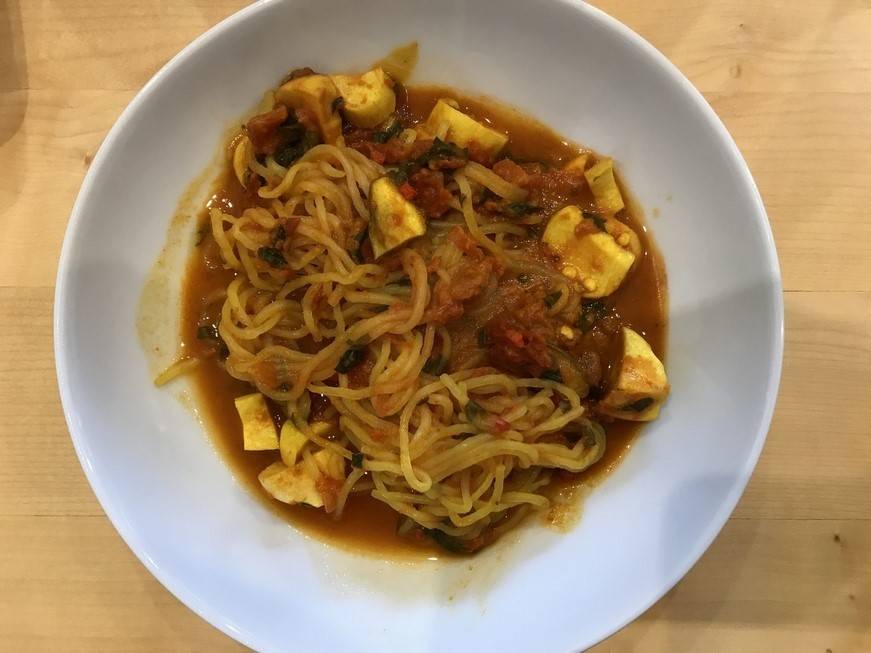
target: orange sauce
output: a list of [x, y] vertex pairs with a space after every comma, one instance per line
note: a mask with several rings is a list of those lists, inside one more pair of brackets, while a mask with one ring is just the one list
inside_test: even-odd
[[[199, 407], [216, 446], [235, 474], [246, 486], [278, 515], [303, 531], [342, 547], [390, 556], [416, 555], [423, 556], [444, 555], [436, 546], [409, 541], [396, 535], [397, 515], [388, 506], [362, 493], [350, 497], [341, 520], [335, 520], [321, 510], [302, 505], [289, 506], [271, 499], [260, 487], [257, 476], [267, 466], [278, 459], [278, 452], [247, 452], [242, 449], [241, 424], [232, 399], [253, 390], [248, 384], [235, 380], [225, 372], [215, 358], [211, 357], [193, 373], [193, 382]], [[521, 159], [534, 160], [559, 165], [586, 150], [565, 140], [545, 126], [515, 111], [490, 100], [465, 97], [449, 89], [434, 87], [403, 88], [399, 95], [399, 110], [409, 122], [423, 121], [439, 97], [449, 96], [458, 100], [461, 110], [511, 136], [506, 150]], [[640, 236], [644, 252], [631, 277], [612, 297], [623, 320], [644, 336], [660, 358], [664, 355], [666, 328], [666, 279], [661, 259], [641, 219], [640, 213], [631, 203], [621, 218]], [[222, 269], [214, 243], [208, 239], [193, 251], [183, 283], [181, 340], [184, 353], [195, 356], [205, 354], [208, 346], [196, 337], [198, 325], [204, 319], [218, 316], [209, 315], [205, 299], [212, 293], [225, 287], [233, 277], [233, 272]], [[575, 484], [595, 484], [610, 472], [626, 454], [642, 425], [638, 423], [616, 421], [606, 424], [607, 444], [603, 459], [580, 475], [559, 474], [551, 489], [556, 491]], [[256, 202], [238, 185], [228, 163], [216, 181], [212, 202], [220, 203], [224, 209], [236, 213]], [[200, 224], [207, 221], [207, 207], [203, 207]]]

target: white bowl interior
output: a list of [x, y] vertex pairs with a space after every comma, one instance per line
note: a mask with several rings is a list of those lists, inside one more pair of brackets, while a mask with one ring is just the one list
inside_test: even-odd
[[[782, 346], [782, 309], [776, 256], [762, 205], [745, 164], [721, 124], [691, 85], [646, 43], [614, 21], [581, 3], [447, 0], [443, 2], [302, 0], [267, 3], [248, 8], [195, 42], [161, 72], [132, 103], [100, 149], [77, 201], [64, 246], [57, 288], [56, 347], [59, 380], [70, 429], [85, 470], [104, 508], [126, 541], [165, 585], [209, 621], [257, 650], [348, 650], [475, 651], [576, 650], [594, 643], [633, 618], [671, 587], [706, 549], [735, 505], [762, 447], [776, 396]], [[193, 417], [170, 393], [155, 389], [136, 335], [136, 311], [142, 285], [164, 242], [170, 218], [185, 187], [213, 157], [223, 132], [290, 68], [305, 65], [328, 71], [360, 68], [410, 39], [421, 42], [421, 61], [414, 81], [440, 83], [490, 95], [528, 112], [568, 137], [615, 157], [663, 252], [669, 277], [670, 325], [667, 364], [673, 392], [660, 420], [647, 428], [624, 463], [587, 499], [580, 523], [568, 535], [527, 527], [514, 543], [486, 551], [472, 562], [404, 564], [353, 555], [306, 538], [276, 518], [236, 483]]]

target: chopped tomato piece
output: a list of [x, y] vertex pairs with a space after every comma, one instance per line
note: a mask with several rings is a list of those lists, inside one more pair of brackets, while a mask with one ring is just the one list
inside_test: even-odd
[[286, 121], [289, 114], [286, 106], [278, 105], [271, 111], [252, 117], [246, 125], [246, 131], [256, 154], [272, 154], [280, 144], [281, 138], [278, 132], [279, 127]]
[[407, 182], [402, 184], [399, 188], [400, 193], [408, 200], [412, 200], [417, 195], [417, 191]]

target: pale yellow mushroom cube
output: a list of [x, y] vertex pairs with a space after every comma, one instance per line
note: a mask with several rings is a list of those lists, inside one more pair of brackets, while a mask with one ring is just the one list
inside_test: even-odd
[[563, 166], [564, 171], [576, 173], [584, 173], [589, 156], [586, 152], [572, 159]]
[[636, 232], [626, 224], [615, 218], [605, 218], [605, 230], [613, 237], [617, 244], [633, 253], [637, 260], [643, 255], [641, 242]]
[[322, 139], [324, 143], [335, 145], [343, 145], [342, 124], [338, 109], [339, 91], [331, 78], [325, 75], [308, 75], [286, 82], [276, 92], [275, 97], [277, 102], [292, 108], [306, 109], [313, 114], [320, 130]]
[[232, 164], [235, 175], [240, 185], [245, 188], [248, 180], [248, 167], [254, 156], [254, 152], [252, 144], [248, 136], [244, 134], [238, 141], [233, 152]]
[[508, 137], [504, 134], [482, 124], [450, 105], [441, 98], [436, 104], [427, 120], [426, 129], [434, 135], [443, 135], [445, 140], [463, 148], [468, 147], [473, 143], [479, 151], [494, 157], [504, 148], [508, 141]]
[[369, 236], [375, 258], [377, 259], [410, 240], [424, 234], [427, 228], [425, 219], [416, 206], [404, 197], [393, 182], [387, 177], [382, 177], [373, 181], [370, 187], [369, 200], [371, 214], [369, 230]]
[[589, 169], [585, 171], [585, 176], [598, 208], [606, 213], [613, 214], [624, 208], [625, 204], [614, 174], [613, 161], [609, 159], [603, 159]]
[[279, 449], [282, 460], [287, 466], [293, 466], [298, 460], [303, 448], [308, 441], [305, 435], [288, 419], [282, 426], [280, 433], [279, 444]]
[[548, 244], [560, 255], [563, 273], [569, 278], [578, 282], [584, 287], [583, 296], [589, 298], [605, 297], [618, 289], [637, 259], [631, 251], [620, 246], [606, 229], [604, 220], [595, 216], [587, 218], [579, 207], [572, 205], [562, 209], [551, 217], [541, 239]]
[[244, 449], [249, 451], [274, 450], [280, 447], [275, 425], [263, 395], [258, 392], [235, 398], [235, 405], [243, 426], [243, 437]]
[[[340, 454], [328, 449], [320, 449], [309, 457], [301, 460], [290, 466], [283, 461], [274, 463], [258, 474], [258, 479], [265, 490], [274, 498], [285, 503], [292, 504], [304, 503], [317, 508], [326, 507], [329, 512], [335, 504], [334, 492], [345, 479], [345, 459]], [[331, 494], [325, 498], [324, 492]]]
[[670, 388], [664, 367], [644, 338], [632, 329], [624, 327], [622, 331], [623, 343], [621, 359], [615, 374], [615, 379], [598, 406], [602, 412], [617, 418], [635, 421], [649, 421], [655, 419], [658, 415], [662, 404], [668, 395]]
[[382, 123], [394, 112], [396, 104], [396, 96], [388, 82], [388, 78], [381, 68], [377, 68], [358, 76], [336, 75], [332, 78], [343, 100], [342, 110], [347, 119], [356, 126], [363, 128], [372, 128]]
[[417, 42], [411, 42], [393, 50], [375, 64], [384, 70], [391, 78], [400, 82], [404, 82], [409, 78], [415, 67], [418, 61], [419, 49]]
[[324, 500], [317, 487], [318, 475], [311, 473], [304, 463], [298, 463], [290, 467], [280, 461], [272, 464], [259, 474], [258, 479], [262, 486], [269, 495], [279, 501], [290, 504], [304, 503], [319, 508], [324, 506]]
[[345, 478], [345, 458], [341, 455], [330, 449], [321, 449], [312, 456], [322, 475], [335, 480], [343, 481]]

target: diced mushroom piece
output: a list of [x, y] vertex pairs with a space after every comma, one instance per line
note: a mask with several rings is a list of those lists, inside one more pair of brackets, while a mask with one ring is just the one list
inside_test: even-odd
[[494, 158], [504, 147], [508, 141], [508, 137], [504, 134], [482, 124], [447, 103], [444, 99], [440, 99], [436, 104], [426, 122], [426, 128], [434, 135], [439, 136], [460, 147], [469, 147], [473, 142], [479, 151]]
[[263, 487], [271, 496], [279, 501], [290, 504], [305, 503], [314, 507], [323, 507], [324, 501], [317, 487], [317, 476], [312, 474], [302, 462], [289, 467], [280, 461], [272, 464], [259, 474], [258, 479]]
[[336, 75], [332, 78], [343, 100], [342, 111], [348, 120], [356, 126], [363, 128], [372, 128], [384, 122], [394, 112], [396, 104], [395, 94], [388, 82], [388, 78], [380, 67], [358, 76]]
[[304, 503], [317, 508], [324, 507], [329, 511], [335, 503], [335, 492], [345, 478], [345, 461], [342, 456], [328, 449], [321, 449], [313, 454], [309, 460], [302, 460], [290, 466], [281, 461], [272, 464], [259, 474], [258, 479], [265, 490], [274, 498], [285, 503], [292, 504]]
[[[607, 220], [596, 214], [585, 215], [579, 207], [572, 205], [562, 209], [551, 217], [541, 239], [549, 245], [561, 256], [563, 274], [583, 287], [583, 297], [597, 298], [606, 296], [617, 290], [634, 264], [636, 256], [630, 248], [631, 238], [627, 241], [627, 247], [621, 246], [609, 231]], [[624, 234], [623, 228], [632, 231], [620, 222], [614, 229]]]
[[603, 159], [589, 169], [585, 171], [585, 176], [595, 200], [597, 206], [600, 210], [609, 214], [614, 214], [624, 208], [625, 204], [614, 175], [613, 163], [612, 159]]
[[276, 102], [295, 108], [304, 109], [312, 113], [319, 127], [323, 143], [338, 145], [344, 144], [341, 119], [338, 110], [337, 100], [340, 96], [337, 87], [331, 78], [325, 75], [319, 75], [315, 74], [293, 79], [282, 85], [276, 92]]
[[305, 444], [308, 441], [305, 435], [288, 419], [282, 426], [280, 433], [279, 444], [279, 449], [282, 460], [287, 466], [291, 466], [295, 465]]
[[235, 405], [243, 426], [243, 437], [244, 449], [249, 451], [274, 450], [280, 447], [275, 425], [264, 397], [261, 393], [253, 393], [235, 399]]
[[393, 50], [373, 65], [382, 69], [393, 79], [405, 83], [412, 73], [417, 63], [418, 59], [419, 50], [417, 42], [411, 42]]
[[605, 229], [621, 247], [630, 251], [638, 260], [643, 253], [640, 239], [634, 230], [616, 218], [605, 218]]
[[662, 404], [668, 395], [670, 388], [664, 367], [644, 338], [633, 330], [625, 327], [622, 329], [623, 341], [622, 355], [612, 384], [599, 404], [599, 409], [604, 413], [620, 419], [636, 421], [649, 421], [655, 419], [658, 415]]
[[240, 185], [245, 188], [248, 178], [248, 166], [254, 155], [251, 141], [247, 135], [243, 135], [238, 141], [234, 150], [232, 164], [235, 175]]
[[576, 173], [584, 173], [589, 156], [588, 154], [584, 153], [572, 159], [563, 166], [564, 171]]
[[373, 181], [370, 187], [369, 198], [371, 213], [369, 236], [375, 258], [377, 259], [408, 241], [424, 234], [427, 230], [425, 219], [415, 205], [405, 198], [393, 182], [387, 177], [382, 177]]

